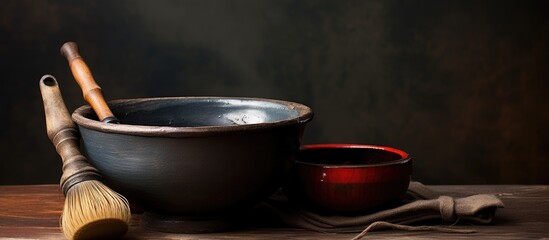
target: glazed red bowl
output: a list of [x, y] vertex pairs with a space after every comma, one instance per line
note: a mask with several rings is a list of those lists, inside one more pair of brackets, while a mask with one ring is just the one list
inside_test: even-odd
[[405, 194], [411, 178], [412, 170], [412, 159], [409, 154], [401, 150], [389, 147], [369, 145], [349, 144], [316, 144], [302, 146], [298, 155], [298, 160], [294, 163], [290, 179], [286, 187], [287, 194], [292, 202], [304, 207], [323, 212], [342, 213], [346, 214], [366, 212], [397, 200]]

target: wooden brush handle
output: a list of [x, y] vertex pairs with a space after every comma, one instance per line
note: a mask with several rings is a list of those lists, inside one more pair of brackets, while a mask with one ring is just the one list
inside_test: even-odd
[[99, 180], [100, 178], [98, 171], [88, 163], [86, 158], [79, 152], [79, 136], [75, 125], [71, 119], [64, 102], [56, 80], [52, 75], [44, 75], [40, 81], [40, 89], [43, 101], [46, 119], [47, 134], [61, 157], [63, 162], [63, 173], [60, 184], [64, 194], [66, 194], [69, 188], [80, 182], [88, 180]]
[[114, 115], [108, 106], [103, 96], [101, 89], [94, 79], [89, 68], [82, 58], [79, 54], [77, 44], [73, 42], [68, 42], [63, 44], [60, 50], [61, 54], [66, 58], [68, 62], [73, 75], [76, 81], [82, 90], [84, 99], [89, 103], [94, 110], [100, 120], [104, 122], [115, 123], [119, 122]]

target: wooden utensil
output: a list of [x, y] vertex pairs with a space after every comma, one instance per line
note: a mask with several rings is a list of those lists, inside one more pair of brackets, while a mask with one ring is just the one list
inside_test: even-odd
[[62, 215], [61, 226], [64, 233], [69, 239], [109, 239], [122, 237], [128, 230], [131, 219], [131, 214], [128, 201], [121, 195], [115, 192], [99, 181], [101, 177], [98, 171], [88, 163], [86, 158], [79, 152], [79, 136], [76, 127], [71, 118], [62, 98], [56, 79], [50, 75], [44, 75], [40, 81], [40, 86], [46, 118], [47, 132], [49, 138], [55, 147], [63, 162], [63, 173], [60, 184], [65, 197], [65, 203]]
[[100, 121], [108, 123], [118, 123], [120, 122], [114, 115], [108, 106], [105, 100], [101, 89], [94, 79], [89, 68], [80, 55], [78, 51], [77, 44], [73, 42], [66, 42], [60, 49], [61, 54], [67, 59], [72, 73], [76, 81], [82, 90], [84, 99], [89, 103], [94, 110]]

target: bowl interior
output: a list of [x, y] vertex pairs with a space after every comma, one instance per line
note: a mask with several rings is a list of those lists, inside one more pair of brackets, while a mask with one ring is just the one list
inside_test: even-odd
[[298, 159], [299, 159], [298, 163], [310, 164], [328, 166], [369, 166], [389, 164], [399, 162], [409, 156], [400, 150], [377, 146], [363, 145], [309, 145], [303, 147], [299, 153]]
[[[110, 105], [113, 112], [122, 123], [131, 125], [154, 126], [189, 127], [226, 126], [271, 123], [283, 121], [299, 117], [301, 113], [290, 105], [272, 100], [244, 99], [218, 98], [165, 98], [163, 99], [151, 99], [140, 101], [113, 101]], [[93, 112], [89, 111], [82, 115], [86, 118], [96, 120], [98, 119]]]

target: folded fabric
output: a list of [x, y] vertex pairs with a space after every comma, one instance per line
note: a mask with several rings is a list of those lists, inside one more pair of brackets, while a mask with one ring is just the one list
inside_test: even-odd
[[[504, 206], [501, 200], [493, 195], [481, 194], [458, 198], [442, 195], [429, 189], [419, 182], [411, 182], [407, 195], [412, 201], [394, 208], [386, 209], [360, 216], [344, 216], [319, 214], [293, 205], [284, 196], [275, 196], [261, 206], [279, 221], [290, 226], [322, 232], [339, 233], [364, 232], [369, 226], [372, 231], [381, 228], [396, 228], [405, 230], [438, 230], [431, 228], [409, 227], [405, 225], [437, 219], [450, 224], [459, 221], [465, 221], [476, 224], [487, 224], [492, 222], [496, 209]], [[446, 228], [440, 228], [439, 230], [452, 232]], [[459, 230], [456, 232], [469, 232]], [[376, 223], [374, 227], [370, 225]]]

